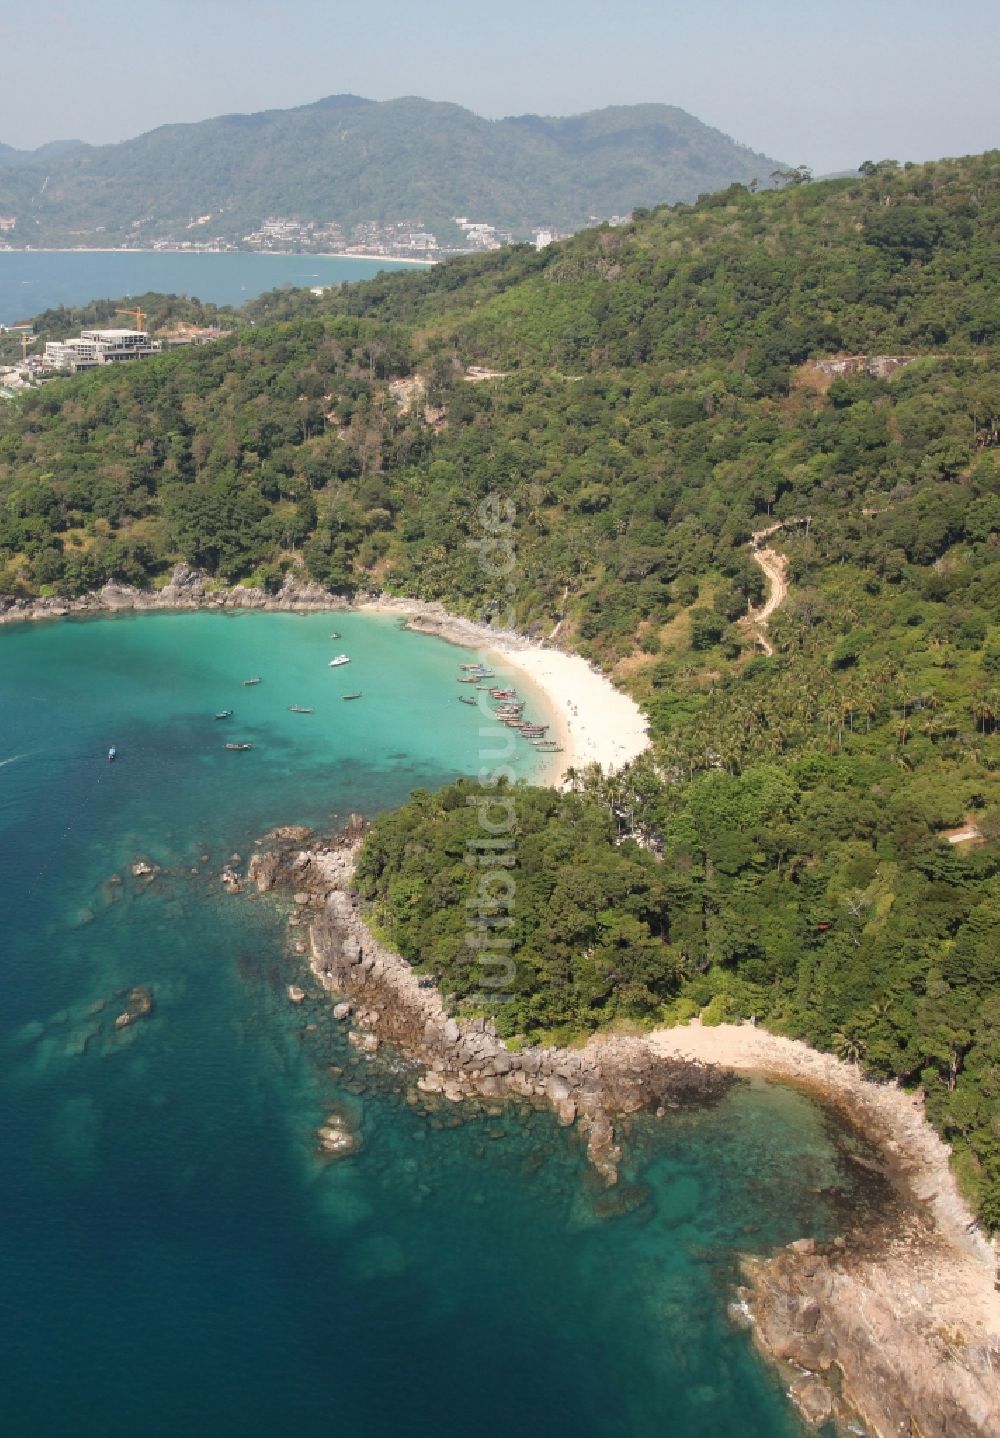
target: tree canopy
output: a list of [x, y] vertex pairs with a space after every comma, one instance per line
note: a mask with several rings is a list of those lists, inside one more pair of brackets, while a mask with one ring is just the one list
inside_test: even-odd
[[[956, 1148], [961, 1175], [990, 1225], [1000, 1227], [1000, 1017], [997, 1006], [1000, 665], [1000, 283], [993, 258], [1000, 206], [1000, 154], [906, 168], [879, 161], [859, 180], [793, 184], [755, 195], [741, 185], [537, 252], [524, 246], [325, 294], [272, 294], [249, 306], [232, 336], [207, 348], [51, 383], [0, 410], [0, 592], [75, 594], [113, 578], [158, 584], [180, 558], [224, 579], [273, 585], [302, 570], [343, 595], [373, 588], [440, 601], [473, 618], [503, 618], [574, 647], [625, 684], [648, 711], [654, 748], [621, 776], [580, 775], [570, 796], [514, 793], [519, 828], [515, 982], [499, 1020], [512, 1034], [587, 1029], [612, 1019], [750, 1015], [925, 1091], [929, 1114]], [[457, 788], [379, 821], [363, 862], [364, 889], [402, 950], [438, 972], [458, 1004], [482, 991], [463, 916], [468, 789]], [[790, 584], [762, 652], [745, 614], [765, 593], [750, 537], [772, 527]], [[483, 504], [492, 496], [509, 512], [509, 566], [482, 564]], [[947, 838], [970, 825], [980, 835], [971, 846]]]

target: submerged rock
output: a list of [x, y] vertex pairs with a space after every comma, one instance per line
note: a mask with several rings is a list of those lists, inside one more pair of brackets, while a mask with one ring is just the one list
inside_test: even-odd
[[361, 1033], [353, 1029], [348, 1035], [348, 1040], [351, 1045], [363, 1053], [368, 1054], [374, 1054], [379, 1049], [379, 1039], [374, 1033]]
[[265, 837], [265, 841], [287, 844], [307, 844], [314, 836], [314, 831], [307, 826], [297, 825], [275, 827]]
[[130, 990], [127, 996], [125, 1009], [116, 1017], [114, 1026], [116, 1030], [123, 1029], [140, 1020], [149, 1017], [153, 1011], [153, 1000], [152, 991], [144, 986], [137, 986]]
[[349, 1128], [340, 1114], [330, 1114], [317, 1131], [317, 1137], [320, 1149], [325, 1156], [337, 1158], [346, 1157], [355, 1152], [359, 1146], [357, 1137]]

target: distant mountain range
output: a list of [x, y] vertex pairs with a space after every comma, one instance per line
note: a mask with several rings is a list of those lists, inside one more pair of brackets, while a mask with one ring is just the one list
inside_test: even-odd
[[13, 166], [49, 163], [54, 158], [74, 150], [89, 148], [80, 140], [58, 140], [49, 142], [33, 150], [22, 150], [0, 143], [0, 166]]
[[483, 221], [525, 238], [536, 225], [568, 230], [642, 206], [694, 198], [734, 182], [765, 181], [778, 162], [745, 147], [677, 107], [655, 104], [612, 107], [562, 119], [525, 115], [492, 122], [456, 105], [409, 98], [381, 102], [343, 94], [293, 109], [223, 116], [195, 124], [168, 125], [119, 144], [95, 147], [76, 141], [55, 142], [30, 153], [0, 145], [0, 217], [17, 221], [4, 237], [13, 245], [143, 243], [164, 238], [239, 241], [269, 216], [341, 226], [348, 238], [358, 225], [415, 224], [435, 233], [446, 232], [455, 215]]

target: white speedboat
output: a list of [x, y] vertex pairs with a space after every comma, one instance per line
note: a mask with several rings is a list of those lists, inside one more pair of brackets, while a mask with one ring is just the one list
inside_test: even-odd
[[346, 664], [350, 662], [349, 656], [344, 654], [340, 654], [329, 661], [329, 667], [338, 667]]

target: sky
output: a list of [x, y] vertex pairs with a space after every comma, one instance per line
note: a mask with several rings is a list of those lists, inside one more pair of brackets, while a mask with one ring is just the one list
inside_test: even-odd
[[295, 0], [23, 0], [0, 9], [0, 142], [24, 149], [60, 138], [110, 144], [168, 123], [195, 121], [226, 113], [290, 107], [346, 91], [379, 100], [411, 95], [457, 103], [488, 117], [527, 113], [565, 115], [617, 104], [656, 102], [679, 106], [759, 152], [822, 174], [855, 167], [865, 159], [921, 160], [977, 152], [1000, 145], [1000, 100], [995, 71], [1000, 45], [999, 0], [660, 0]]

